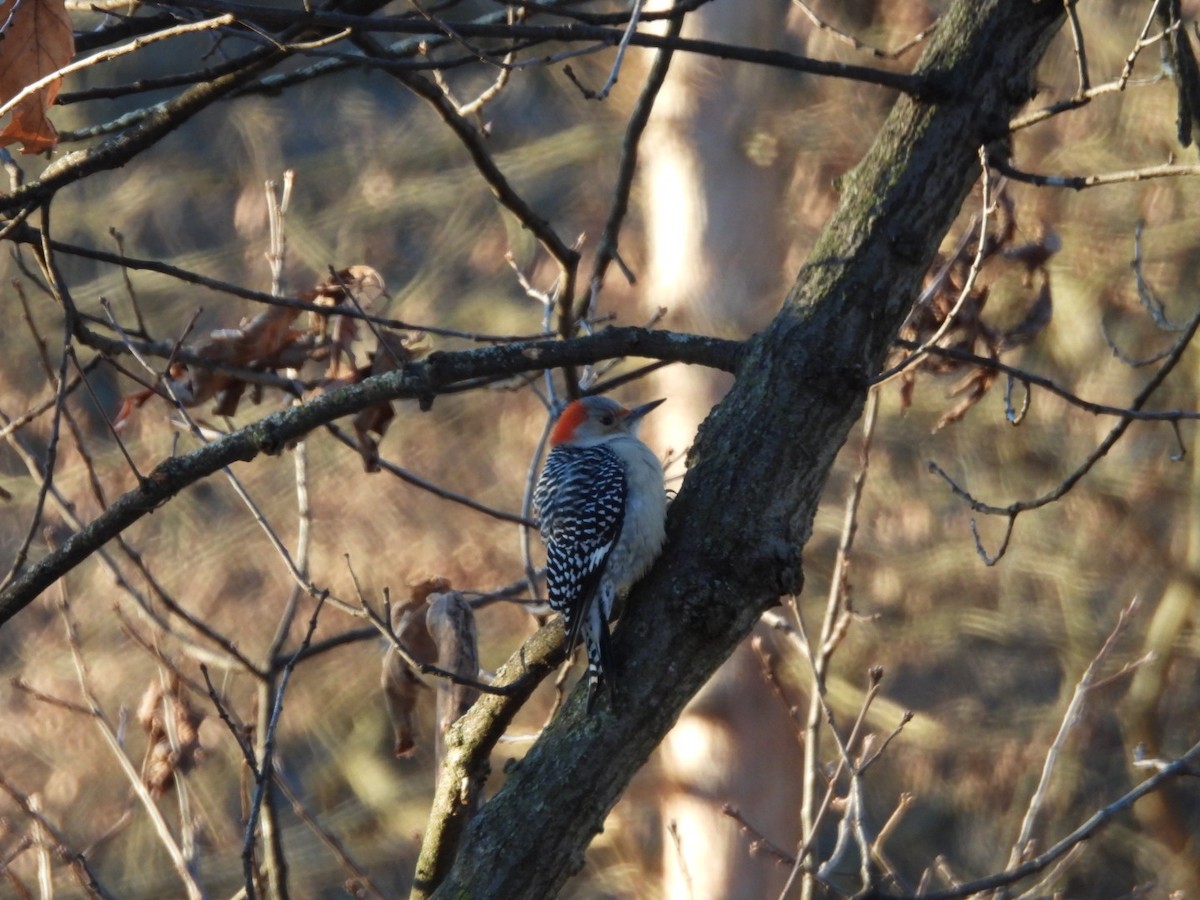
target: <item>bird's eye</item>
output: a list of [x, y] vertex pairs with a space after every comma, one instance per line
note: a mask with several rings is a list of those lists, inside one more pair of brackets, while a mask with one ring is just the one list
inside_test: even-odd
[[615, 420], [613, 414], [605, 414], [600, 419], [601, 423], [605, 426], [610, 426], [614, 424]]

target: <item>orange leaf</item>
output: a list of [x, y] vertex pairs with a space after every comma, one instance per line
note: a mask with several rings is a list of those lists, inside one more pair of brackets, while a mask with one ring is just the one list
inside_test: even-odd
[[[29, 85], [67, 65], [74, 55], [73, 31], [64, 0], [0, 0], [0, 25], [3, 51], [0, 55], [0, 104], [8, 103]], [[21, 100], [11, 111], [11, 120], [0, 133], [0, 147], [20, 141], [24, 153], [33, 154], [52, 149], [57, 144], [57, 132], [46, 114], [58, 94], [61, 78], [56, 80]]]
[[115, 429], [119, 430], [123, 429], [135, 410], [141, 408], [151, 397], [155, 396], [155, 391], [151, 389], [145, 389], [123, 397], [121, 406], [112, 423]]

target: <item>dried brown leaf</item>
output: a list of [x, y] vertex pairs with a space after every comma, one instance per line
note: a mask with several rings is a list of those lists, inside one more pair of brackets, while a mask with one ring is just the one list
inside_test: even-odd
[[394, 647], [389, 647], [384, 655], [381, 683], [390, 721], [393, 727], [394, 739], [393, 753], [396, 757], [407, 758], [415, 752], [417, 728], [415, 717], [415, 710], [420, 692], [425, 686], [414, 671], [407, 665]]
[[[379, 272], [371, 266], [355, 265], [332, 273], [331, 277], [320, 282], [312, 289], [301, 294], [301, 299], [322, 306], [326, 306], [332, 309], [345, 303], [351, 299], [364, 310], [371, 308], [382, 298], [387, 298], [385, 282]], [[324, 338], [328, 324], [328, 315], [311, 313], [309, 326], [312, 333]]]
[[415, 604], [428, 599], [430, 594], [439, 594], [450, 589], [450, 579], [443, 575], [430, 575], [411, 583], [408, 587], [408, 599]]
[[[423, 335], [411, 336], [380, 330], [380, 344], [372, 354], [369, 368], [359, 372], [359, 379], [400, 369], [408, 362], [424, 355], [429, 349], [419, 343]], [[378, 456], [378, 439], [382, 438], [395, 414], [391, 403], [386, 401], [363, 409], [355, 416], [353, 423], [366, 473], [379, 471]]]
[[380, 273], [372, 267], [364, 265], [354, 265], [338, 271], [329, 278], [320, 282], [311, 290], [301, 295], [302, 299], [320, 305], [337, 306], [347, 300], [347, 292], [353, 295], [354, 300], [365, 309], [370, 307], [380, 299], [386, 297], [386, 285]]
[[[1032, 285], [1034, 278], [1040, 276], [1040, 286], [1021, 321], [1004, 332], [989, 324], [984, 314], [991, 290], [977, 281], [959, 306], [976, 254], [970, 241], [962, 242], [959, 254], [951, 261], [938, 257], [930, 273], [944, 273], [936, 289], [911, 315], [899, 333], [901, 338], [921, 345], [933, 340], [954, 311], [954, 320], [937, 342], [939, 348], [996, 359], [1001, 352], [1029, 343], [1036, 338], [1052, 319], [1053, 307], [1047, 261], [1062, 248], [1060, 236], [1046, 224], [1039, 225], [1034, 240], [1014, 246], [1019, 230], [1015, 205], [1009, 196], [1002, 193], [983, 248], [982, 263], [985, 268], [1000, 258], [1019, 264], [1025, 271], [1025, 286]], [[996, 372], [933, 353], [926, 356], [914, 369], [924, 374], [945, 375], [967, 371], [949, 395], [961, 399], [936, 422], [934, 432], [962, 419], [996, 382]], [[901, 411], [912, 406], [917, 373], [910, 369], [899, 384]]]
[[996, 379], [996, 371], [985, 368], [974, 368], [951, 391], [951, 396], [962, 396], [961, 400], [951, 409], [942, 415], [933, 428], [934, 433], [959, 421], [983, 398]]
[[119, 430], [123, 428], [136, 410], [141, 408], [150, 398], [156, 395], [155, 390], [145, 389], [122, 397], [122, 403], [112, 423], [115, 429]]
[[[477, 679], [479, 671], [478, 639], [473, 610], [458, 591], [430, 594], [425, 622], [430, 636], [437, 649], [437, 659], [440, 667], [466, 678]], [[469, 709], [478, 697], [478, 689], [440, 679], [437, 688], [438, 727], [441, 735]]]
[[[407, 663], [395, 647], [389, 647], [385, 653], [382, 666], [381, 684], [394, 734], [394, 755], [402, 758], [410, 756], [416, 749], [417, 725], [415, 715], [419, 696], [426, 686], [417, 673]], [[411, 586], [410, 601], [392, 609], [392, 629], [405, 649], [414, 657], [425, 662], [433, 662], [437, 657], [437, 648], [426, 627], [427, 598], [431, 593], [448, 590], [450, 585], [447, 579], [433, 576]]]
[[[350, 347], [359, 335], [360, 322], [341, 315], [317, 314], [311, 317], [307, 328], [295, 327], [300, 310], [283, 307], [270, 307], [234, 328], [216, 330], [188, 348], [190, 354], [217, 365], [268, 371], [301, 367], [306, 361], [329, 359], [326, 380], [332, 383], [354, 383], [371, 374], [388, 371], [426, 351], [413, 349], [411, 338], [382, 330], [382, 350], [372, 354], [368, 367], [356, 368]], [[256, 393], [251, 396], [257, 403], [259, 387], [200, 363], [175, 363], [168, 372], [169, 388], [184, 406], [193, 407], [215, 398], [214, 415], [233, 416], [248, 387]], [[306, 301], [329, 306], [331, 313], [352, 294], [359, 305], [368, 306], [387, 294], [383, 280], [376, 270], [368, 266], [351, 266], [301, 295]], [[360, 437], [370, 431], [382, 437], [392, 413], [390, 404], [361, 414]], [[126, 396], [114, 421], [119, 427], [155, 393], [148, 390]], [[363, 460], [374, 459], [377, 447], [369, 437], [362, 444], [368, 448]]]
[[910, 368], [901, 375], [900, 390], [899, 394], [900, 400], [900, 410], [901, 414], [905, 414], [912, 405], [915, 388], [915, 377], [913, 368]]
[[269, 363], [301, 336], [302, 332], [292, 328], [292, 324], [299, 314], [298, 310], [282, 307], [271, 307], [248, 321], [243, 321], [237, 328], [214, 330], [205, 341], [192, 348], [193, 352], [211, 360], [233, 365], [244, 366]]
[[156, 679], [150, 682], [139, 703], [136, 715], [137, 720], [152, 740], [157, 740], [164, 732], [164, 726], [161, 714], [162, 698], [163, 694], [160, 681]]
[[[0, 104], [9, 102], [27, 87], [68, 64], [74, 55], [73, 30], [64, 0], [1, 0], [0, 6], [0, 47]], [[62, 79], [56, 79], [44, 87], [24, 98], [12, 109], [10, 120], [0, 133], [0, 147], [19, 142], [24, 153], [32, 154], [54, 149], [58, 139], [57, 133], [46, 112], [55, 101]]]
[[[282, 356], [286, 350], [304, 334], [291, 326], [299, 314], [297, 310], [273, 306], [235, 328], [214, 330], [203, 340], [189, 348], [190, 352], [214, 363], [250, 368], [274, 369], [294, 366], [299, 361]], [[185, 406], [192, 407], [218, 396], [214, 414], [227, 416], [235, 414], [246, 385], [242, 380], [201, 365], [174, 363], [168, 374], [173, 392]]]
[[159, 679], [152, 680], [143, 694], [137, 710], [137, 719], [147, 734], [149, 743], [142, 775], [145, 784], [154, 796], [161, 796], [173, 787], [176, 776], [187, 774], [198, 764], [203, 751], [199, 739], [199, 728], [204, 716], [193, 708], [177, 677], [171, 677], [165, 693]]

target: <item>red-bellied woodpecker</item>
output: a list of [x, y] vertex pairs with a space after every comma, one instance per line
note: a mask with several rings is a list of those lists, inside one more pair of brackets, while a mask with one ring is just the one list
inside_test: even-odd
[[649, 568], [660, 553], [664, 539], [666, 499], [662, 466], [654, 452], [636, 436], [643, 416], [664, 401], [657, 400], [629, 410], [609, 398], [595, 396], [574, 401], [565, 408], [550, 434], [551, 450], [534, 494], [534, 504], [547, 550], [547, 583], [550, 606], [563, 615], [570, 653], [582, 635], [587, 650], [589, 683], [587, 705], [590, 712], [600, 685], [605, 684], [612, 699], [608, 621], [613, 617], [615, 604]]

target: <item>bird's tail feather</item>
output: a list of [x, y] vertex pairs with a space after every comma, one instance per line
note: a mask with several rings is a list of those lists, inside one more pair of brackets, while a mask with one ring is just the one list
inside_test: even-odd
[[597, 699], [602, 689], [607, 695], [611, 709], [616, 710], [616, 697], [613, 687], [613, 666], [610, 634], [608, 625], [602, 614], [596, 616], [588, 623], [590, 627], [585, 630], [585, 639], [588, 655], [588, 663], [587, 676], [588, 680], [586, 709], [589, 714], [593, 711]]

